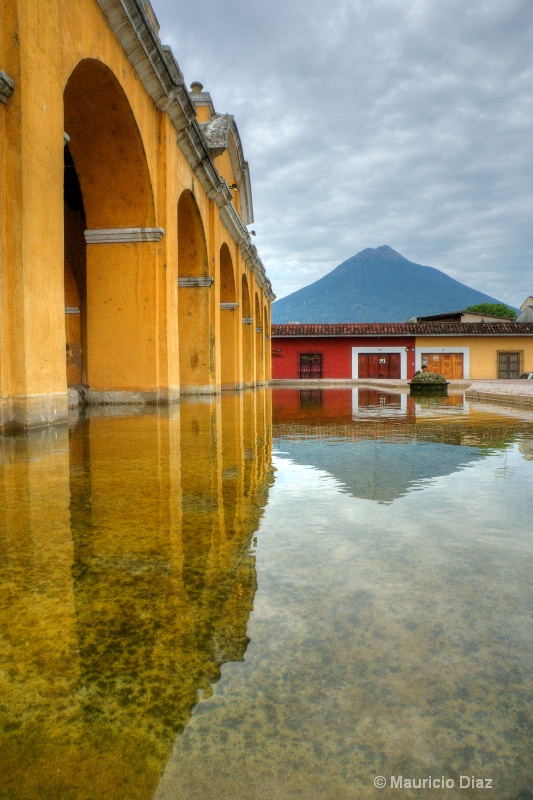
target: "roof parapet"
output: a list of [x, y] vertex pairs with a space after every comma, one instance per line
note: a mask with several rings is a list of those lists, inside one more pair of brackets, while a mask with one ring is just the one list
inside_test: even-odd
[[215, 113], [214, 105], [210, 93], [206, 91], [203, 91], [203, 84], [197, 80], [190, 84], [190, 98], [196, 109], [199, 122], [207, 122]]

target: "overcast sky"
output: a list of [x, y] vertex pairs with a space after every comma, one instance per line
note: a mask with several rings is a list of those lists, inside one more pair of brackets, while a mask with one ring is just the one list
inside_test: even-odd
[[251, 173], [257, 247], [278, 298], [314, 281], [363, 248], [389, 245], [411, 261], [432, 266], [469, 285], [518, 307], [533, 290], [533, 2], [525, 0], [257, 0], [151, 0], [161, 25], [161, 40], [172, 48], [188, 84], [198, 79], [211, 94], [217, 112], [234, 113]]

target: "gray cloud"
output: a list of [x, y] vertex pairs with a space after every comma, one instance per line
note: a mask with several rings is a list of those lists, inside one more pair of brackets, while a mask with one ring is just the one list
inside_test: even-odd
[[217, 110], [235, 114], [251, 169], [257, 245], [278, 297], [317, 279], [362, 248], [389, 244], [410, 260], [435, 266], [468, 284], [517, 306], [533, 291], [531, 263], [533, 244], [533, 50], [533, 8], [528, 0], [471, 0], [466, 7], [461, 0], [333, 0], [328, 4], [306, 0], [283, 0], [214, 3], [210, 0], [153, 0], [163, 41], [171, 45], [188, 82], [200, 79], [211, 93]]

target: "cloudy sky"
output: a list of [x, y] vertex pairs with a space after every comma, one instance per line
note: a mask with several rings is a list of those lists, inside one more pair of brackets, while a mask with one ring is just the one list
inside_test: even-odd
[[278, 298], [316, 280], [361, 249], [388, 244], [411, 261], [436, 267], [462, 282], [517, 306], [533, 291], [533, 2], [525, 0], [315, 0], [151, 0], [161, 25], [161, 39], [171, 46], [188, 83], [198, 79], [211, 94], [217, 111], [235, 115], [251, 173], [257, 246]]

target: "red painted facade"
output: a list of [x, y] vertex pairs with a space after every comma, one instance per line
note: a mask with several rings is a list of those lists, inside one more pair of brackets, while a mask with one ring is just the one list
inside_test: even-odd
[[272, 379], [294, 380], [300, 378], [300, 355], [305, 354], [320, 354], [322, 358], [322, 379], [352, 379], [352, 348], [376, 348], [376, 352], [381, 348], [397, 348], [397, 353], [407, 353], [407, 379], [411, 378], [415, 370], [415, 336], [409, 336], [367, 336], [363, 337], [339, 336], [324, 337], [314, 336], [299, 337], [295, 336], [279, 336], [272, 334]]

